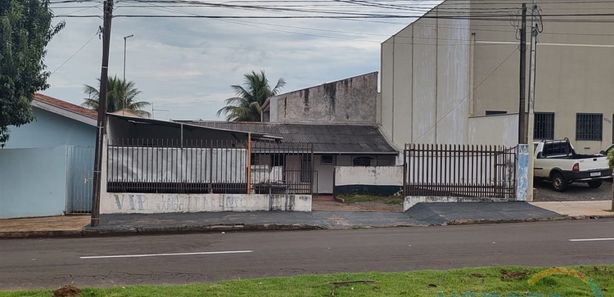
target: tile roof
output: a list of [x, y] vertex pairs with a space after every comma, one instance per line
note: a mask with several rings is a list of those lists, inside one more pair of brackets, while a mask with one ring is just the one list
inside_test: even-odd
[[376, 126], [368, 125], [318, 124], [297, 124], [275, 123], [241, 122], [199, 121], [180, 121], [187, 124], [202, 126], [213, 128], [218, 128], [264, 134], [283, 138], [282, 142], [295, 143], [312, 143], [314, 152], [318, 153], [375, 154], [396, 154], [397, 152], [387, 141]]
[[68, 111], [92, 119], [97, 119], [97, 112], [74, 104], [55, 98], [38, 93], [34, 95], [33, 100], [45, 104], [50, 105], [54, 107]]

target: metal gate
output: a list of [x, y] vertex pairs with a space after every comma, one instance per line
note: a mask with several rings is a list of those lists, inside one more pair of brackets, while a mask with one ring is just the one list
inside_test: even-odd
[[516, 172], [517, 148], [507, 148], [502, 146], [427, 144], [407, 144], [404, 151], [404, 196], [437, 196], [460, 197], [495, 198], [515, 199], [516, 194]]
[[67, 186], [66, 213], [76, 214], [79, 213], [90, 213], [92, 207], [93, 175], [94, 153], [94, 147], [69, 146], [67, 149], [67, 173]]

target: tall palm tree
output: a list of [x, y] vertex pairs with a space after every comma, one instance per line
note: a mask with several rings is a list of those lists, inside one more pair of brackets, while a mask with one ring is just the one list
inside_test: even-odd
[[[107, 112], [128, 111], [141, 116], [149, 116], [149, 113], [143, 109], [151, 103], [144, 101], [138, 101], [137, 97], [141, 92], [135, 86], [134, 82], [121, 79], [116, 76], [108, 78], [107, 97]], [[98, 109], [99, 103], [98, 99], [100, 95], [98, 89], [89, 85], [84, 85], [84, 93], [88, 95], [88, 98], [84, 98], [83, 106], [96, 110]]]
[[264, 72], [257, 73], [253, 71], [244, 75], [244, 81], [243, 86], [239, 85], [232, 85], [231, 88], [235, 91], [236, 96], [225, 100], [226, 106], [217, 111], [217, 115], [225, 114], [228, 121], [261, 121], [261, 116], [262, 106], [267, 99], [278, 94], [280, 90], [286, 83], [282, 78], [278, 80], [274, 88], [271, 88]]

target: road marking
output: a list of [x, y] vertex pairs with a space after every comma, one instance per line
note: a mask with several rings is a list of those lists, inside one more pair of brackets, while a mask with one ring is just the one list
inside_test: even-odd
[[252, 250], [241, 250], [237, 251], [224, 251], [202, 252], [198, 252], [176, 253], [170, 253], [148, 254], [137, 254], [117, 255], [95, 256], [81, 256], [80, 259], [97, 259], [120, 258], [133, 258], [150, 257], [173, 256], [179, 256], [202, 255], [208, 255], [229, 254], [233, 254], [252, 253]]
[[599, 241], [614, 241], [614, 238], [589, 238], [587, 239], [569, 239], [570, 242], [582, 242]]

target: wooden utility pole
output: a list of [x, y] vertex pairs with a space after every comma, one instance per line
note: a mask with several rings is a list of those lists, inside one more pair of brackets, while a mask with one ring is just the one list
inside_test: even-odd
[[518, 144], [528, 144], [528, 117], [526, 99], [526, 40], [527, 18], [527, 7], [526, 3], [522, 3], [522, 12], [520, 34], [520, 58], [519, 101], [519, 110], [518, 133]]
[[98, 103], [97, 132], [94, 171], [93, 176], [94, 180], [93, 187], [93, 198], [91, 221], [91, 226], [98, 226], [100, 219], [100, 200], [102, 181], [102, 166], [103, 144], [106, 127], [107, 88], [108, 80], [108, 69], [111, 29], [113, 6], [113, 0], [105, 0], [103, 11], [103, 47], [99, 94]]

